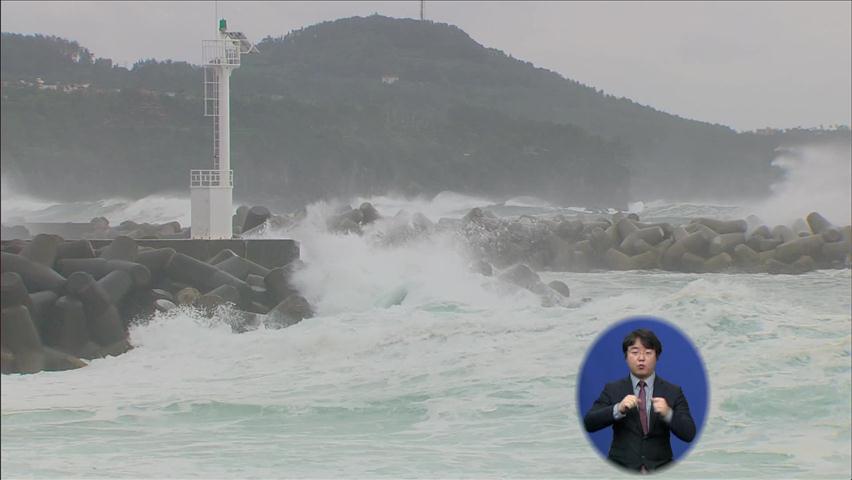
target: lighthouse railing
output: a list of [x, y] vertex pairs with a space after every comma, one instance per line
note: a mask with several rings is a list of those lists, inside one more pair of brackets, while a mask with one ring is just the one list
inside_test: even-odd
[[240, 63], [240, 41], [231, 39], [223, 40], [205, 40], [202, 42], [203, 58], [203, 64], [213, 66], [226, 66], [239, 67]]
[[220, 170], [191, 170], [191, 187], [206, 187], [210, 186], [233, 187], [233, 170], [224, 171]]

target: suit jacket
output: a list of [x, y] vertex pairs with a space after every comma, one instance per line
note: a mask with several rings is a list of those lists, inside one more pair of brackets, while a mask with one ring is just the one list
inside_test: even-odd
[[643, 464], [649, 470], [654, 470], [670, 462], [673, 458], [670, 440], [670, 432], [685, 442], [691, 442], [696, 435], [696, 428], [690, 413], [687, 401], [680, 387], [664, 380], [657, 374], [653, 386], [653, 396], [665, 398], [673, 413], [671, 423], [667, 424], [652, 408], [649, 417], [649, 431], [646, 436], [643, 432], [637, 407], [628, 410], [625, 417], [619, 420], [613, 420], [613, 407], [628, 394], [635, 394], [629, 374], [626, 378], [607, 384], [599, 397], [584, 417], [585, 429], [591, 433], [612, 425], [613, 437], [608, 457], [612, 461], [629, 469], [638, 470]]

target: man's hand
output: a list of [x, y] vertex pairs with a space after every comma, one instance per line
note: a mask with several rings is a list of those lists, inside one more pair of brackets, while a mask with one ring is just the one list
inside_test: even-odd
[[624, 414], [630, 409], [635, 408], [638, 404], [638, 398], [634, 395], [628, 393], [619, 404], [619, 412]]
[[668, 414], [671, 410], [665, 398], [661, 397], [655, 397], [652, 399], [653, 405], [653, 410], [660, 415], [664, 417]]

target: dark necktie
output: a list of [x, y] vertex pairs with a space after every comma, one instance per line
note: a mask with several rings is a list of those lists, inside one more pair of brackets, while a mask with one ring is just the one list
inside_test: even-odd
[[642, 426], [643, 433], [647, 435], [649, 430], [648, 421], [648, 415], [646, 409], [646, 404], [645, 385], [646, 385], [644, 381], [640, 381], [639, 384], [640, 389], [639, 390], [638, 401], [640, 421]]

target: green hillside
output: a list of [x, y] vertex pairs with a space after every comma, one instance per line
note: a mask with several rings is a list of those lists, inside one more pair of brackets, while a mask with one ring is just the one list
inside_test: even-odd
[[[482, 46], [458, 28], [443, 24], [373, 16], [327, 22], [258, 42], [259, 54], [247, 56], [232, 78], [232, 164], [236, 170], [235, 196], [245, 201], [277, 197], [294, 206], [323, 198], [388, 192], [433, 194], [443, 190], [497, 196], [532, 194], [560, 202], [622, 207], [628, 199], [661, 196], [673, 198], [763, 195], [777, 174], [768, 163], [784, 135], [739, 134], [726, 127], [683, 119], [609, 95]], [[212, 138], [210, 122], [201, 116], [201, 68], [187, 63], [149, 60], [124, 69], [74, 43], [55, 37], [2, 34], [2, 172], [38, 196], [67, 199], [106, 195], [143, 196], [160, 190], [188, 191], [188, 169], [208, 167]], [[847, 132], [802, 132], [803, 137], [849, 137]]]

